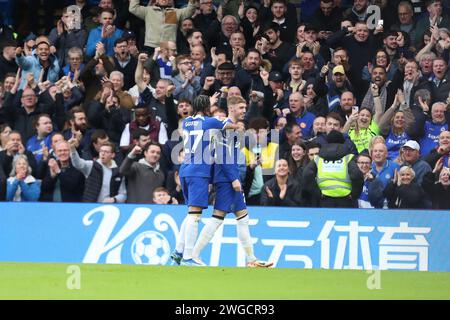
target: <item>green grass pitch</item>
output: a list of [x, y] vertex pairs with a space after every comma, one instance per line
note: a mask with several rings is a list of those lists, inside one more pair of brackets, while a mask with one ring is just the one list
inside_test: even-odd
[[272, 268], [266, 269], [208, 267], [199, 268], [193, 267], [170, 267], [154, 266], [78, 264], [80, 271], [80, 289], [68, 290], [67, 283], [74, 274], [67, 273], [69, 264], [0, 263], [0, 299], [151, 299], [172, 300], [199, 299], [203, 300], [234, 299], [283, 299], [287, 300], [310, 299], [450, 299], [450, 273], [382, 271], [380, 281], [381, 289], [368, 290], [367, 285], [368, 278], [374, 275], [363, 271], [337, 270], [313, 270]]

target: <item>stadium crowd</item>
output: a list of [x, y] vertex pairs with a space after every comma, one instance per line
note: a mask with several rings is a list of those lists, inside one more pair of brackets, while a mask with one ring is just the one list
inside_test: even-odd
[[[248, 102], [244, 123], [248, 131], [242, 147], [241, 181], [247, 204], [275, 206], [450, 209], [450, 69], [450, 1], [325, 0], [309, 1], [266, 0], [256, 1], [226, 0], [217, 3], [210, 0], [156, 0], [152, 2], [135, 0], [1, 1], [0, 50], [0, 201], [31, 201], [184, 204], [179, 174], [180, 161], [184, 158], [181, 127], [182, 120], [193, 114], [193, 100], [202, 94], [210, 97], [210, 114], [217, 117], [227, 117], [227, 98], [240, 95]], [[37, 12], [46, 18], [39, 22]], [[19, 3], [28, 9], [20, 10]]]

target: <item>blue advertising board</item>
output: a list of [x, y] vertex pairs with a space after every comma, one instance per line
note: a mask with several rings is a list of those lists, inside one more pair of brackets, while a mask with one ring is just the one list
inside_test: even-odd
[[[262, 207], [249, 207], [250, 228], [255, 254], [259, 259], [274, 262], [275, 267], [292, 268], [321, 268], [325, 269], [450, 271], [450, 213], [445, 211], [401, 210], [326, 209]], [[138, 264], [170, 264], [170, 253], [174, 248], [179, 229], [186, 213], [186, 206], [74, 204], [48, 203], [0, 203], [0, 261], [33, 262]], [[238, 241], [234, 216], [229, 214], [212, 240], [202, 253], [201, 259], [210, 266], [245, 266], [245, 253]], [[200, 229], [211, 215], [212, 208], [204, 211]]]

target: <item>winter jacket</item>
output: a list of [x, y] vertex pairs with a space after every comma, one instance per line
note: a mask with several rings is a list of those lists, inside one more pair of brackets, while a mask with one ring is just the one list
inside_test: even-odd
[[[101, 90], [102, 86], [101, 79], [102, 77], [95, 75], [95, 67], [98, 63], [100, 59], [91, 58], [93, 59], [89, 60], [85, 67], [80, 74], [79, 78], [83, 83], [86, 89], [86, 94], [85, 101], [89, 101], [93, 99], [97, 93]], [[102, 55], [100, 58], [103, 62], [104, 67], [108, 77], [111, 72], [114, 71], [114, 66], [106, 55]]]
[[423, 179], [422, 186], [425, 191], [428, 195], [432, 202], [432, 209], [441, 209], [450, 210], [450, 186], [443, 186], [439, 181], [439, 174], [434, 174], [433, 172], [429, 172], [425, 174]]
[[[343, 133], [345, 141], [344, 145], [346, 149], [347, 154], [349, 153], [358, 154], [356, 146], [354, 143], [346, 133]], [[322, 147], [328, 144], [327, 140], [326, 139], [326, 134], [324, 133], [321, 133], [317, 134], [316, 138], [309, 141], [314, 141], [320, 144], [321, 146]]]
[[189, 83], [184, 89], [182, 86], [185, 82], [186, 81], [182, 79], [180, 75], [176, 76], [172, 78], [173, 83], [176, 87], [174, 92], [173, 95], [176, 100], [179, 100], [183, 98], [190, 100], [188, 101], [193, 101], [194, 99], [199, 93], [201, 89], [200, 82], [200, 77], [198, 76], [194, 76], [191, 83]]
[[34, 110], [29, 113], [22, 107], [20, 99], [18, 105], [16, 102], [16, 95], [9, 93], [9, 92], [5, 94], [5, 99], [3, 107], [0, 108], [0, 112], [5, 120], [12, 125], [13, 129], [19, 131], [22, 136], [22, 140], [25, 142], [35, 134], [34, 120], [39, 114], [44, 113], [50, 115], [55, 130], [62, 129], [65, 120], [65, 116], [63, 104], [63, 98], [62, 94], [56, 94], [54, 101], [49, 95], [47, 90], [38, 99], [42, 102], [37, 104]]
[[18, 69], [18, 66], [15, 59], [13, 59], [10, 61], [6, 60], [3, 55], [0, 55], [0, 81], [2, 81], [3, 82], [7, 73], [16, 73]]
[[[274, 206], [278, 207], [283, 206], [287, 207], [300, 206], [302, 205], [302, 202], [300, 185], [290, 176], [287, 182], [287, 189], [285, 197], [282, 199], [280, 199], [280, 189], [277, 182], [276, 177], [274, 177], [265, 183], [261, 193], [261, 206]], [[273, 194], [272, 198], [268, 197], [266, 190], [267, 186]]]
[[102, 38], [102, 26], [98, 26], [90, 31], [89, 36], [87, 41], [86, 54], [87, 56], [92, 57], [95, 55], [96, 49], [96, 44], [99, 42], [103, 42], [105, 49], [105, 55], [112, 57], [114, 54], [114, 42], [122, 36], [123, 32], [122, 30], [117, 28], [111, 36], [107, 38]]
[[60, 35], [59, 35], [56, 27], [50, 31], [49, 38], [50, 43], [56, 47], [57, 51], [57, 56], [61, 67], [69, 62], [67, 56], [68, 50], [74, 47], [77, 47], [83, 50], [86, 44], [87, 38], [87, 34], [86, 30], [82, 29], [73, 30], [70, 32], [65, 31]]
[[[5, 176], [9, 176], [12, 170], [12, 166], [14, 158], [14, 157], [8, 155], [6, 150], [2, 150], [4, 151], [0, 151], [0, 168], [1, 166], [0, 172], [4, 172]], [[31, 166], [33, 176], [37, 177], [36, 173], [38, 168], [36, 160], [32, 152], [26, 150], [25, 149], [24, 154], [27, 158], [30, 168]]]
[[94, 100], [88, 104], [87, 112], [87, 117], [90, 124], [97, 129], [104, 129], [107, 133], [108, 137], [115, 143], [119, 143], [122, 132], [124, 129], [128, 119], [131, 117], [130, 111], [127, 109], [115, 107], [111, 108], [108, 111], [103, 104], [98, 101]]
[[19, 201], [28, 202], [37, 201], [39, 198], [41, 183], [41, 181], [35, 179], [33, 176], [29, 175], [23, 180], [19, 180], [14, 177], [10, 177], [7, 181], [7, 201]]
[[85, 186], [82, 199], [83, 202], [103, 202], [108, 197], [114, 197], [115, 201], [119, 203], [125, 202], [126, 198], [126, 194], [125, 181], [119, 173], [119, 169], [114, 160], [108, 166], [101, 163], [100, 160], [93, 161], [81, 159], [76, 151], [71, 151], [71, 164], [84, 175], [86, 179], [85, 182]]
[[411, 166], [415, 173], [415, 175], [414, 182], [420, 185], [422, 184], [422, 181], [425, 174], [431, 171], [432, 171], [432, 169], [428, 163], [423, 160], [419, 160], [412, 164], [406, 163], [404, 164]]
[[153, 203], [153, 191], [158, 187], [164, 186], [165, 182], [165, 175], [160, 169], [159, 164], [153, 167], [143, 158], [136, 163], [132, 155], [128, 155], [123, 162], [120, 168], [120, 173], [127, 177], [128, 187], [128, 196], [127, 203]]
[[[353, 159], [348, 164], [348, 172], [351, 182], [352, 187], [351, 196], [352, 199], [358, 199], [362, 190], [364, 183], [364, 177], [362, 173]], [[341, 159], [350, 153], [344, 144], [328, 143], [322, 147], [319, 153], [319, 157], [323, 158], [324, 160], [335, 161]], [[319, 188], [316, 181], [317, 173], [317, 166], [315, 161], [310, 161], [306, 167], [305, 167], [303, 175], [304, 187], [309, 194], [316, 195]]]
[[176, 41], [176, 36], [178, 25], [184, 19], [192, 16], [196, 9], [196, 5], [194, 1], [190, 0], [186, 8], [178, 9], [171, 7], [164, 8], [157, 6], [142, 6], [139, 4], [140, 0], [131, 0], [129, 7], [130, 12], [139, 18], [144, 20], [146, 28], [144, 45], [153, 48], [159, 47], [161, 41]]
[[398, 186], [391, 181], [386, 187], [384, 191], [384, 196], [388, 199], [388, 208], [413, 208], [422, 209], [426, 207], [423, 202], [423, 198], [426, 196], [425, 192], [421, 186], [415, 183], [412, 183], [408, 185], [404, 185]]
[[81, 172], [74, 168], [72, 164], [67, 167], [62, 167], [60, 172], [54, 177], [51, 176], [50, 171], [47, 166], [47, 170], [45, 176], [42, 181], [41, 188], [41, 192], [40, 201], [52, 202], [56, 200], [54, 198], [54, 194], [57, 182], [59, 182], [59, 186], [61, 195], [61, 202], [81, 202], [84, 188], [85, 178]]
[[[40, 78], [40, 74], [43, 68], [40, 62], [40, 60], [36, 53], [29, 56], [19, 55], [15, 58], [18, 65], [22, 69], [21, 76], [21, 82], [19, 88], [22, 89], [26, 86], [27, 80], [27, 74], [32, 73], [36, 81]], [[55, 84], [59, 79], [60, 67], [58, 59], [53, 55], [49, 55], [49, 61], [50, 63], [47, 78], [42, 80], [44, 81], [47, 80]]]

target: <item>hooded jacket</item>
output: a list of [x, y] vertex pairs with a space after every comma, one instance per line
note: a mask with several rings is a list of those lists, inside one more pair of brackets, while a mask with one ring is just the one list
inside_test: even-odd
[[[319, 153], [319, 157], [323, 158], [324, 160], [335, 161], [341, 159], [350, 153], [344, 144], [336, 143], [328, 143], [322, 147]], [[352, 190], [351, 195], [352, 199], [358, 199], [361, 192], [364, 182], [364, 177], [353, 158], [348, 164], [348, 171], [352, 186]], [[311, 194], [317, 194], [317, 191], [319, 188], [316, 181], [317, 173], [317, 166], [315, 162], [316, 161], [312, 161], [305, 167], [304, 171], [303, 180], [305, 184], [304, 188]]]

